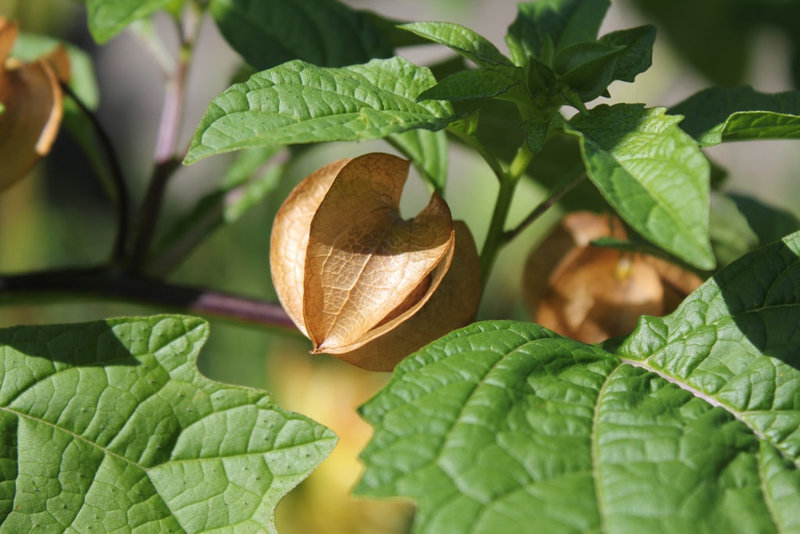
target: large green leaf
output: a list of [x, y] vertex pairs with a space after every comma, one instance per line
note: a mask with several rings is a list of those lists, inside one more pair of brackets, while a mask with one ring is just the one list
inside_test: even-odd
[[196, 357], [208, 334], [208, 325], [198, 318], [162, 316], [68, 325], [17, 327], [0, 330], [0, 421], [4, 438], [0, 444], [0, 531], [5, 532], [209, 532], [275, 532], [273, 513], [278, 500], [312, 471], [333, 448], [336, 436], [307, 418], [278, 408], [266, 392], [216, 383], [201, 376], [195, 366]]
[[148, 17], [154, 12], [174, 4], [179, 0], [86, 0], [89, 29], [95, 41], [102, 44], [116, 35], [134, 21]]
[[511, 61], [499, 51], [495, 45], [482, 36], [470, 29], [454, 23], [444, 22], [422, 22], [405, 24], [400, 27], [432, 41], [447, 46], [463, 56], [481, 66], [496, 66], [500, 65], [511, 66]]
[[385, 60], [375, 59], [366, 64], [339, 68], [322, 68], [298, 60], [255, 74], [246, 82], [234, 85], [212, 101], [195, 134], [185, 163], [190, 163], [214, 154], [256, 146], [335, 141], [360, 140], [384, 137], [416, 128], [441, 129], [455, 118], [450, 105], [444, 102], [430, 101], [416, 102], [419, 94], [436, 83], [429, 69], [417, 66], [399, 57]]
[[702, 269], [712, 269], [715, 263], [709, 240], [709, 165], [696, 143], [676, 125], [680, 117], [666, 115], [663, 108], [647, 109], [640, 105], [630, 104], [620, 104], [612, 106], [601, 105], [570, 120], [566, 127], [568, 133], [578, 136], [584, 161], [589, 177], [621, 217], [643, 237], [690, 264]]
[[616, 354], [561, 337], [535, 324], [504, 321], [479, 322], [441, 338], [401, 362], [388, 385], [360, 410], [376, 430], [362, 457], [367, 467], [356, 492], [373, 496], [409, 495], [418, 502], [415, 532], [463, 533], [707, 533], [795, 532], [800, 526], [800, 354], [797, 349], [800, 309], [800, 233], [739, 260], [700, 287], [668, 319], [646, 318]]
[[389, 57], [392, 53], [392, 48], [369, 17], [334, 0], [212, 0], [210, 4], [210, 10], [222, 34], [231, 46], [251, 65], [260, 70], [294, 59], [301, 59], [320, 66], [340, 66], [363, 63], [375, 57]]
[[[800, 463], [800, 371], [799, 329], [800, 310], [800, 233], [796, 233], [743, 257], [730, 265], [689, 296], [672, 315], [662, 318], [645, 317], [631, 336], [620, 346], [618, 353], [632, 364], [655, 372], [710, 403], [723, 408], [746, 426], [771, 454], [777, 456], [784, 469], [796, 470]], [[795, 529], [800, 525], [800, 510], [793, 511]]]
[[527, 56], [531, 56], [550, 65], [555, 54], [572, 45], [595, 40], [601, 23], [610, 4], [608, 0], [540, 0], [535, 2], [519, 3], [516, 20], [510, 25], [506, 39], [512, 58], [517, 65], [525, 65]]
[[761, 93], [749, 87], [728, 88], [714, 87], [699, 92], [670, 109], [670, 113], [684, 115], [686, 119], [680, 124], [682, 128], [704, 146], [716, 145], [723, 142], [773, 138], [778, 139], [800, 139], [800, 90], [774, 94]]

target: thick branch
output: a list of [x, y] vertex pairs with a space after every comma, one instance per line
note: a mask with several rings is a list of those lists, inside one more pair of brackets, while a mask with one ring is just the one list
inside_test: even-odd
[[82, 298], [131, 302], [166, 308], [185, 313], [191, 313], [261, 326], [295, 330], [295, 326], [282, 308], [277, 304], [232, 294], [195, 287], [166, 283], [152, 279], [115, 272], [101, 268], [55, 270], [16, 275], [0, 276], [0, 305], [17, 302], [48, 301], [58, 297], [71, 299]]

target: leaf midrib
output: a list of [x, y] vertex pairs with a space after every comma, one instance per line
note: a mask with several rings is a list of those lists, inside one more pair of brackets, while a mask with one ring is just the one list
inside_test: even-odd
[[71, 430], [41, 418], [36, 417], [7, 406], [2, 406], [0, 410], [14, 415], [20, 418], [26, 419], [49, 427], [67, 434], [71, 436], [72, 438], [83, 442], [100, 450], [104, 453], [108, 455], [123, 461], [128, 464], [138, 468], [145, 472], [147, 471], [147, 468], [103, 446], [98, 443], [87, 438]]
[[[146, 473], [151, 470], [167, 464], [197, 462], [212, 460], [266, 455], [281, 451], [286, 451], [314, 444], [320, 441], [335, 439], [325, 436], [307, 441], [284, 446], [276, 446], [267, 451], [258, 451], [227, 455], [217, 454], [213, 456], [202, 456], [195, 458], [171, 458], [167, 461], [155, 464], [148, 467], [115, 452], [110, 449], [67, 428], [9, 407], [4, 405], [0, 410], [24, 419], [45, 425], [69, 435], [74, 438], [98, 449], [104, 453], [135, 467]], [[238, 408], [242, 406], [235, 406], [225, 410]]]
[[[318, 96], [346, 97], [361, 105], [360, 109], [365, 107], [375, 111], [400, 111], [411, 112], [403, 110], [381, 108], [377, 109], [362, 99], [358, 98], [355, 94], [343, 94], [327, 88], [310, 85], [296, 84], [273, 83], [273, 86], [250, 88], [243, 91], [236, 91], [246, 96], [255, 92], [280, 88], [295, 90], [308, 90], [316, 92]], [[366, 80], [375, 91], [370, 91], [373, 96], [377, 93], [388, 95], [398, 100], [411, 104], [410, 108], [414, 110], [423, 109], [436, 118], [440, 118], [422, 104], [411, 98], [379, 87]], [[223, 111], [224, 115], [215, 119], [212, 123], [227, 116], [243, 113], [263, 113], [288, 117], [297, 118], [293, 115], [288, 115], [284, 112], [249, 108], [232, 111]], [[337, 116], [355, 112], [347, 112], [316, 116], [311, 116], [307, 119], [299, 118], [297, 122]], [[305, 97], [302, 102], [307, 103]], [[355, 86], [350, 88], [357, 89]]]

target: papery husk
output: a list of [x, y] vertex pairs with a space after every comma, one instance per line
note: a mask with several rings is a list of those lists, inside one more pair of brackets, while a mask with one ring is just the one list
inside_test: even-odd
[[540, 302], [537, 310], [536, 321], [562, 335], [588, 343], [594, 343], [632, 331], [641, 315], [660, 315], [663, 310], [664, 291], [662, 283], [656, 271], [639, 258], [616, 250], [587, 247], [549, 279], [549, 288]]
[[63, 114], [62, 95], [59, 77], [66, 82], [69, 77], [69, 61], [64, 49], [59, 46], [51, 53], [31, 63], [26, 64], [8, 57], [18, 32], [17, 26], [0, 17], [0, 100], [5, 108], [0, 116], [0, 191], [6, 189], [24, 177], [37, 160], [49, 152], [57, 136]]
[[273, 283], [281, 305], [298, 328], [304, 335], [308, 336], [303, 315], [305, 260], [311, 222], [316, 211], [339, 171], [352, 160], [342, 159], [324, 166], [303, 179], [290, 193], [278, 211], [273, 223], [270, 245], [270, 265]]
[[535, 321], [562, 335], [588, 343], [595, 343], [632, 332], [641, 315], [661, 315], [671, 312], [684, 297], [703, 282], [696, 275], [661, 259], [640, 254], [592, 246], [591, 241], [604, 237], [625, 238], [624, 228], [619, 220], [614, 217], [586, 212], [576, 212], [567, 215], [551, 234], [530, 255], [524, 271], [523, 290], [526, 305]]
[[368, 154], [354, 159], [335, 162], [311, 174], [298, 185], [279, 210], [273, 227], [270, 257], [273, 281], [281, 303], [297, 326], [313, 341], [313, 353], [343, 354], [351, 352], [387, 334], [419, 312], [437, 291], [449, 270], [455, 254], [455, 231], [448, 207], [438, 194], [433, 194], [429, 203], [413, 220], [405, 221], [399, 215], [399, 202], [408, 173], [409, 161], [387, 154]]
[[463, 221], [455, 221], [455, 253], [451, 266], [435, 293], [421, 309], [407, 320], [381, 336], [353, 351], [335, 355], [340, 359], [362, 368], [375, 371], [391, 371], [399, 361], [418, 349], [455, 329], [468, 325], [474, 320], [480, 301], [481, 289], [478, 252], [470, 230]]
[[428, 275], [434, 273], [430, 286], [419, 302], [379, 329], [385, 331], [414, 313], [436, 290], [443, 274], [435, 275], [434, 270], [444, 261], [449, 263], [454, 243], [453, 224], [449, 209], [441, 197], [434, 192], [428, 205], [412, 220], [404, 220], [399, 214], [399, 203], [408, 174], [410, 161], [391, 155], [376, 153], [355, 158], [342, 168], [324, 198], [312, 220], [307, 251], [304, 290], [304, 320], [315, 351], [333, 354], [352, 350], [381, 333], [371, 332], [383, 319], [406, 299]]

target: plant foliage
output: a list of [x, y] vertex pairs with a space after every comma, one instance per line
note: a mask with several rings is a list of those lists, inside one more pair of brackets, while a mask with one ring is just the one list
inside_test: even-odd
[[[739, 84], [753, 27], [770, 24], [795, 43], [800, 37], [796, 5], [740, 0], [633, 2], [662, 25], [689, 63], [727, 87], [708, 87], [669, 109], [633, 102], [603, 103], [618, 82], [631, 83], [651, 66], [656, 30], [652, 24], [600, 34], [609, 0], [540, 0], [521, 3], [504, 39], [508, 53], [474, 30], [455, 22], [396, 21], [330, 0], [84, 0], [88, 31], [99, 45], [132, 27], [165, 76], [165, 103], [150, 176], [143, 195], [130, 195], [128, 171], [98, 113], [100, 97], [90, 55], [53, 37], [19, 33], [17, 22], [0, 17], [0, 142], [2, 189], [14, 188], [36, 161], [46, 156], [63, 123], [106, 191], [116, 216], [111, 254], [101, 264], [0, 274], [0, 304], [92, 296], [117, 299], [307, 333], [310, 349], [371, 370], [395, 370], [387, 385], [359, 410], [375, 433], [362, 455], [366, 469], [355, 493], [376, 497], [406, 496], [418, 503], [414, 532], [455, 533], [799, 532], [800, 526], [800, 223], [795, 215], [724, 188], [726, 169], [706, 157], [705, 148], [727, 142], [800, 138], [800, 92], [765, 93]], [[321, 463], [337, 442], [333, 431], [277, 406], [267, 392], [209, 381], [195, 367], [210, 326], [189, 315], [154, 315], [63, 325], [13, 326], [0, 330], [0, 532], [273, 532], [276, 503]], [[247, 215], [282, 203], [271, 227], [270, 264], [259, 267], [280, 303], [219, 291], [217, 272], [200, 286], [183, 285], [173, 271], [219, 227], [247, 223]], [[500, 251], [554, 206], [570, 216], [528, 256], [524, 300], [546, 296], [553, 329], [603, 315], [603, 334], [623, 336], [590, 346], [577, 326], [559, 334], [531, 321], [481, 320], [480, 300], [503, 298], [487, 288]], [[233, 82], [209, 103], [186, 149], [178, 145], [191, 68], [216, 68], [195, 49], [203, 22], [214, 25], [242, 62]], [[461, 222], [450, 212], [450, 143], [458, 143], [481, 159], [494, 192]], [[313, 143], [383, 140], [399, 155], [376, 152], [329, 162], [289, 191], [296, 163], [313, 152]], [[185, 165], [238, 150], [207, 189], [168, 203], [168, 181]], [[410, 163], [430, 190], [430, 204], [411, 220], [400, 215], [400, 200]], [[510, 215], [521, 182], [532, 182], [544, 197], [515, 222]], [[447, 57], [434, 65], [416, 65], [396, 49], [420, 45], [442, 47]], [[178, 49], [166, 45], [153, 17], [174, 28]], [[475, 223], [486, 230], [477, 246], [472, 237]], [[261, 225], [263, 251], [270, 233]]]
[[408, 495], [420, 504], [416, 527], [418, 532], [652, 532], [676, 529], [685, 532], [788, 532], [798, 527], [797, 507], [800, 503], [797, 434], [798, 409], [797, 330], [800, 315], [800, 233], [792, 236], [741, 258], [701, 286], [670, 317], [644, 317], [635, 332], [615, 350], [580, 344], [533, 324], [504, 321], [481, 322], [444, 337], [403, 361], [384, 390], [362, 407], [362, 414], [376, 429], [375, 436], [362, 455], [368, 467], [356, 492], [374, 496]]
[[105, 531], [126, 530], [205, 532], [225, 528], [235, 531], [274, 531], [273, 514], [278, 500], [312, 471], [335, 445], [335, 435], [307, 418], [278, 408], [266, 392], [216, 383], [201, 376], [194, 366], [197, 354], [208, 336], [208, 325], [200, 319], [176, 316], [157, 316], [148, 318], [123, 318], [84, 324], [8, 328], [0, 331], [3, 445], [0, 522], [7, 531], [74, 532], [102, 526]]

